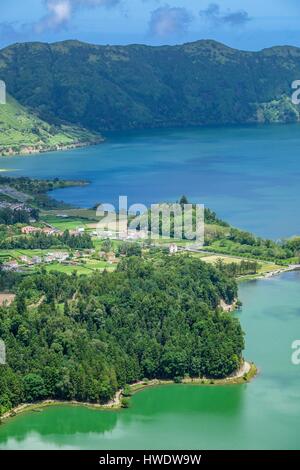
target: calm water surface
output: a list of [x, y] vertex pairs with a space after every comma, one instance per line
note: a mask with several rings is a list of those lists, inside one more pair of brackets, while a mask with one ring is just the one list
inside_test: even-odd
[[147, 449], [171, 448], [184, 449], [211, 449], [215, 448], [234, 449], [244, 448], [255, 449], [300, 449], [300, 366], [291, 365], [291, 343], [296, 339], [300, 339], [300, 272], [294, 272], [268, 280], [250, 282], [240, 286], [240, 296], [244, 304], [240, 317], [247, 336], [246, 357], [256, 362], [262, 372], [249, 384], [223, 387], [183, 385], [164, 386], [142, 391], [133, 397], [130, 409], [119, 411], [99, 411], [67, 406], [49, 408], [40, 413], [27, 413], [13, 418], [0, 427], [0, 448], [5, 449], [68, 449], [130, 449], [134, 448]]
[[298, 216], [300, 203], [300, 125], [274, 125], [233, 128], [208, 128], [189, 130], [160, 130], [111, 135], [105, 144], [73, 151], [52, 153], [23, 158], [0, 158], [0, 168], [15, 169], [12, 175], [24, 175], [41, 178], [56, 177], [75, 179], [85, 178], [91, 182], [90, 186], [83, 188], [71, 188], [55, 191], [54, 196], [67, 202], [83, 207], [93, 207], [97, 202], [116, 203], [119, 195], [128, 195], [130, 203], [143, 203], [148, 204], [160, 201], [174, 201], [183, 194], [187, 194], [192, 201], [202, 203], [217, 211], [219, 215], [235, 225], [252, 231], [260, 235], [275, 238], [300, 234], [300, 220]]

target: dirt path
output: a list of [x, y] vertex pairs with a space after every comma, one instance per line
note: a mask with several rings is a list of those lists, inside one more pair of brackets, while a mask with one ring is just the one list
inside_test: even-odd
[[45, 295], [43, 295], [38, 301], [37, 303], [29, 305], [29, 308], [37, 308], [42, 304], [45, 299]]
[[248, 362], [246, 360], [238, 372], [231, 376], [230, 375], [230, 379], [233, 378], [240, 378], [244, 376], [246, 374], [248, 374], [251, 368], [251, 364]]
[[106, 404], [102, 405], [103, 408], [117, 408], [121, 407], [121, 399], [123, 390], [120, 390], [116, 393], [115, 397], [111, 401]]
[[15, 294], [7, 293], [0, 293], [0, 306], [8, 306], [13, 302], [15, 298]]

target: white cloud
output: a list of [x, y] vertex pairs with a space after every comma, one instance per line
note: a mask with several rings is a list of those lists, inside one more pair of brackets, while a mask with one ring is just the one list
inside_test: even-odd
[[53, 29], [58, 29], [66, 25], [70, 18], [72, 13], [72, 6], [70, 0], [47, 0], [46, 5], [48, 12], [43, 18], [34, 25], [34, 29], [39, 33], [40, 33], [46, 30]]
[[56, 30], [61, 29], [67, 26], [69, 22], [75, 11], [79, 8], [86, 8], [105, 7], [107, 8], [115, 6], [120, 3], [121, 0], [45, 0], [45, 5], [47, 10], [47, 14], [36, 23], [34, 24], [34, 28], [36, 32], [40, 33], [49, 30]]
[[165, 6], [158, 8], [152, 12], [150, 20], [149, 25], [150, 34], [154, 36], [160, 37], [164, 37], [176, 35], [180, 35], [186, 32], [190, 23], [191, 23], [193, 19], [193, 15], [185, 8], [181, 7], [172, 7], [166, 4]]

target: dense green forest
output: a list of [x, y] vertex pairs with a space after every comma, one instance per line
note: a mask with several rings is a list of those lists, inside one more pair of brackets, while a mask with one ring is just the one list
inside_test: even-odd
[[239, 367], [244, 346], [244, 338], [238, 319], [218, 308], [221, 299], [230, 304], [237, 296], [237, 286], [234, 279], [214, 267], [189, 257], [172, 257], [166, 256], [154, 261], [146, 260], [139, 257], [126, 257], [114, 273], [97, 273], [91, 276], [68, 276], [61, 273], [48, 273], [44, 271], [24, 277], [10, 273], [1, 275], [1, 284], [13, 286], [17, 294], [15, 301], [10, 307], [0, 307], [0, 337], [4, 340], [7, 351], [7, 364], [0, 366], [0, 407], [1, 413], [20, 403], [48, 398], [98, 402], [104, 403], [111, 398], [119, 387], [146, 377], [175, 379], [187, 375], [219, 378], [229, 375]]
[[35, 233], [29, 236], [19, 236], [11, 238], [7, 238], [0, 241], [0, 249], [44, 249], [48, 249], [52, 247], [68, 247], [74, 249], [93, 249], [93, 244], [92, 239], [88, 233], [84, 233], [79, 235], [70, 235], [69, 231], [65, 231], [62, 235], [52, 235], [41, 233]]
[[55, 125], [67, 122], [97, 131], [135, 128], [259, 122], [291, 122], [300, 120], [298, 108], [292, 105], [290, 98], [292, 92], [291, 83], [300, 77], [300, 49], [288, 46], [265, 49], [259, 52], [249, 52], [236, 50], [211, 40], [202, 40], [192, 43], [173, 46], [150, 47], [142, 45], [116, 46], [91, 45], [77, 41], [67, 41], [53, 44], [33, 43], [15, 44], [0, 51], [0, 61], [1, 79], [5, 80], [9, 93], [23, 105], [32, 109], [44, 120]]
[[228, 230], [210, 235], [206, 236], [204, 248], [209, 251], [255, 259], [262, 260], [272, 260], [280, 264], [296, 264], [300, 262], [300, 237], [294, 237], [290, 239], [278, 241], [275, 241], [258, 237], [251, 233], [230, 227], [229, 226]]
[[4, 208], [0, 207], [0, 225], [12, 225], [20, 223], [29, 223], [30, 219], [33, 218], [36, 220], [38, 220], [39, 215], [38, 211], [34, 209], [28, 210], [24, 210], [22, 209], [18, 210], [14, 210], [8, 207]]
[[26, 201], [27, 205], [33, 206], [36, 208], [48, 210], [58, 208], [68, 208], [68, 205], [49, 196], [48, 192], [49, 192], [55, 189], [73, 186], [82, 186], [88, 184], [87, 181], [79, 180], [74, 181], [70, 180], [62, 180], [58, 178], [41, 180], [27, 177], [20, 177], [18, 178], [0, 175], [0, 190], [7, 189], [9, 186], [9, 197], [6, 199], [11, 202], [18, 201], [22, 202]]
[[0, 186], [7, 185], [14, 188], [18, 191], [25, 193], [32, 196], [37, 195], [51, 191], [55, 189], [68, 187], [73, 186], [80, 186], [88, 184], [83, 180], [78, 180], [74, 181], [70, 180], [63, 180], [58, 178], [50, 179], [36, 179], [23, 176], [17, 178], [4, 175], [6, 176], [0, 175]]

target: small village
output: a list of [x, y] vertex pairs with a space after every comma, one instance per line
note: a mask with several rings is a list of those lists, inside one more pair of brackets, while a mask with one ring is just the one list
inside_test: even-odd
[[[0, 267], [2, 271], [28, 274], [38, 270], [55, 271], [63, 272], [70, 275], [74, 273], [88, 275], [96, 271], [111, 271], [115, 270], [122, 257], [134, 254], [160, 257], [163, 253], [172, 256], [187, 253], [208, 263], [216, 264], [235, 265], [240, 266], [244, 258], [235, 253], [223, 253], [223, 248], [216, 243], [220, 237], [227, 241], [227, 228], [217, 224], [206, 227], [206, 234], [216, 241], [215, 247], [201, 247], [188, 240], [179, 240], [171, 238], [159, 237], [150, 238], [148, 231], [140, 227], [136, 229], [128, 227], [119, 221], [117, 227], [113, 224], [106, 225], [97, 215], [95, 208], [89, 209], [71, 208], [60, 204], [55, 208], [57, 202], [46, 197], [46, 205], [50, 205], [49, 209], [39, 208], [40, 203], [39, 196], [28, 194], [28, 188], [23, 193], [23, 186], [33, 184], [26, 181], [21, 188], [6, 184], [0, 185], [0, 209], [2, 216], [2, 226], [0, 222]], [[287, 269], [271, 261], [262, 261], [258, 263], [250, 259], [250, 266], [246, 269], [249, 276], [267, 275]], [[42, 185], [44, 192], [44, 182], [35, 182], [34, 185]], [[42, 195], [42, 206], [44, 203], [44, 195]], [[10, 221], [4, 221], [7, 216]]]
[[[114, 271], [121, 259], [129, 254], [139, 252], [145, 256], [160, 256], [164, 253], [173, 256], [187, 253], [194, 257], [201, 259], [205, 262], [215, 264], [219, 263], [240, 265], [243, 259], [239, 256], [227, 255], [206, 250], [193, 244], [187, 240], [160, 239], [156, 240], [151, 240], [147, 231], [130, 229], [119, 231], [105, 229], [95, 220], [93, 211], [77, 209], [64, 212], [51, 212], [42, 215], [39, 221], [32, 220], [30, 224], [18, 224], [14, 238], [21, 236], [27, 238], [43, 236], [46, 240], [51, 238], [51, 247], [43, 249], [11, 249], [1, 250], [0, 259], [0, 269], [7, 272], [30, 273], [40, 269], [45, 269], [49, 271], [59, 271], [68, 274], [74, 273], [88, 275], [96, 271]], [[57, 246], [55, 239], [59, 239], [67, 233], [80, 241], [80, 237], [88, 236], [91, 241], [91, 247], [78, 249], [67, 246]], [[257, 272], [253, 272], [252, 276], [268, 276], [275, 272], [281, 272], [284, 268], [268, 261], [258, 264]]]
[[[32, 225], [24, 225], [19, 228], [20, 236], [30, 237], [38, 234], [42, 234], [48, 237], [54, 236], [61, 237], [67, 230], [70, 237], [80, 237], [85, 234], [90, 235], [94, 248], [77, 250], [68, 248], [52, 248], [48, 250], [36, 249], [22, 249], [2, 250], [0, 260], [2, 271], [7, 271], [23, 273], [30, 272], [38, 268], [44, 267], [48, 270], [57, 270], [69, 273], [77, 270], [81, 273], [90, 273], [95, 270], [114, 270], [120, 259], [126, 255], [119, 249], [124, 244], [137, 244], [144, 250], [149, 249], [148, 234], [146, 231], [139, 231], [131, 230], [120, 232], [106, 231], [97, 229], [91, 224], [75, 226], [73, 219], [64, 214], [59, 214], [56, 219], [65, 220], [56, 225], [44, 222], [40, 222], [32, 221]], [[160, 247], [171, 255], [176, 254], [179, 250], [177, 244], [170, 242]]]
[[[16, 202], [0, 201], [0, 209], [9, 209], [13, 211], [24, 211], [31, 214], [32, 208], [20, 202]], [[34, 223], [36, 219], [32, 219], [32, 223]]]

